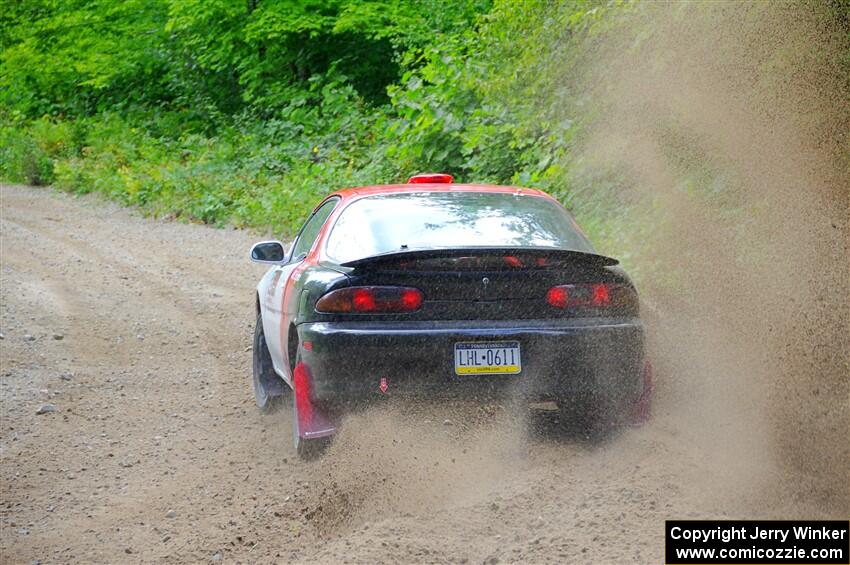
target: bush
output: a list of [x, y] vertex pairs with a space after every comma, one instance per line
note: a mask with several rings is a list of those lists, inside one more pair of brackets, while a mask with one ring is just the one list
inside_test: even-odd
[[76, 124], [42, 118], [26, 124], [21, 122], [8, 122], [0, 128], [0, 168], [3, 177], [12, 182], [20, 182], [40, 186], [52, 184], [56, 178], [54, 169], [57, 161], [75, 154], [78, 149], [79, 137], [79, 128]]

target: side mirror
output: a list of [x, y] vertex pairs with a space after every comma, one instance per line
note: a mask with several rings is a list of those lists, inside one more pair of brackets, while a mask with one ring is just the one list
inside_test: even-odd
[[286, 262], [286, 253], [282, 244], [278, 241], [266, 241], [255, 243], [251, 249], [251, 260], [258, 263], [275, 264], [280, 264]]

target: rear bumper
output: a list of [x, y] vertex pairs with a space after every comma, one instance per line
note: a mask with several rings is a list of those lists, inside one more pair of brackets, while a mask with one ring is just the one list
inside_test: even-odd
[[[390, 322], [306, 323], [298, 326], [301, 343], [310, 342], [310, 347], [301, 349], [302, 360], [310, 369], [312, 401], [332, 403], [354, 401], [387, 395], [442, 397], [501, 395], [509, 394], [533, 398], [551, 398], [579, 402], [634, 403], [643, 391], [644, 333], [640, 319], [609, 319], [535, 320], [530, 321]], [[522, 371], [515, 375], [459, 376], [454, 371], [454, 343], [465, 341], [518, 341], [521, 347]], [[381, 379], [386, 381], [386, 392], [381, 391]]]

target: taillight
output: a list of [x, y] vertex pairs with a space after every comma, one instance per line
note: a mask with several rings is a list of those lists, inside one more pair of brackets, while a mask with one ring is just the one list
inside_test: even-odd
[[547, 294], [547, 302], [552, 306], [558, 308], [565, 308], [568, 304], [569, 296], [567, 286], [558, 286], [550, 289]]
[[577, 307], [605, 308], [610, 307], [620, 308], [627, 307], [636, 307], [638, 302], [637, 295], [633, 288], [625, 284], [609, 283], [598, 283], [596, 284], [583, 284], [561, 285], [550, 288], [547, 294], [547, 302], [553, 307], [563, 309]]
[[591, 303], [595, 306], [606, 306], [610, 305], [610, 294], [609, 285], [605, 284], [597, 284], [592, 286], [592, 292]]
[[364, 286], [339, 289], [330, 292], [321, 297], [316, 304], [316, 311], [324, 313], [405, 313], [417, 311], [421, 308], [423, 297], [421, 291], [415, 288], [401, 287]]
[[504, 256], [504, 261], [508, 266], [516, 268], [520, 268], [524, 266], [521, 260], [515, 256]]

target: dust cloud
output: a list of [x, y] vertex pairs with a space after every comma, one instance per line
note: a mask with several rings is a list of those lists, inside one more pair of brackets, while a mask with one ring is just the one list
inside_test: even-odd
[[848, 228], [850, 97], [847, 60], [850, 19], [842, 3], [701, 3], [642, 4], [583, 56], [580, 76], [563, 77], [564, 84], [585, 89], [600, 116], [587, 124], [572, 165], [580, 171], [603, 170], [620, 178], [616, 191], [603, 195], [627, 211], [604, 249], [638, 267], [657, 375], [656, 418], [668, 419], [680, 434], [679, 441], [705, 462], [698, 482], [708, 495], [736, 499], [741, 513], [759, 511], [777, 516], [846, 517], [850, 512], [850, 412]]
[[526, 423], [516, 416], [516, 412], [503, 406], [469, 401], [454, 401], [438, 404], [408, 401], [396, 403], [388, 402], [348, 416], [327, 457], [328, 463], [315, 478], [321, 486], [308, 511], [308, 519], [322, 532], [335, 532], [376, 517], [397, 515], [406, 516], [474, 505], [483, 502], [495, 490], [507, 486], [513, 473], [527, 465], [525, 437]]
[[[624, 258], [640, 279], [653, 361], [656, 369], [655, 431], [646, 435], [659, 446], [655, 457], [687, 458], [696, 464], [672, 464], [668, 488], [675, 488], [698, 515], [722, 509], [731, 515], [753, 517], [843, 517], [850, 511], [850, 389], [848, 385], [848, 216], [847, 133], [850, 129], [846, 72], [839, 56], [849, 48], [830, 6], [812, 4], [676, 3], [643, 8], [629, 14], [585, 55], [576, 76], [564, 77], [565, 88], [584, 88], [600, 115], [585, 126], [571, 165], [621, 178], [612, 209], [620, 216], [604, 251]], [[481, 505], [502, 489], [515, 493], [518, 478], [536, 476], [530, 468], [542, 456], [527, 458], [526, 426], [497, 415], [462, 430], [444, 427], [443, 418], [467, 423], [469, 410], [426, 416], [409, 406], [377, 409], [348, 418], [316, 480], [320, 487], [307, 506], [308, 519], [323, 533], [339, 533], [379, 517], [417, 515]], [[602, 447], [593, 457], [627, 461], [651, 456], [646, 444], [632, 438]], [[578, 449], [550, 469], [572, 468], [577, 480], [593, 482], [567, 459], [584, 457]], [[592, 191], [578, 196], [591, 202], [601, 197]], [[651, 468], [665, 467], [660, 459]]]

